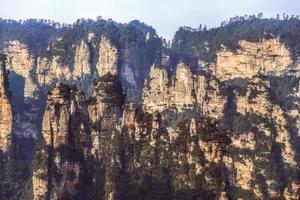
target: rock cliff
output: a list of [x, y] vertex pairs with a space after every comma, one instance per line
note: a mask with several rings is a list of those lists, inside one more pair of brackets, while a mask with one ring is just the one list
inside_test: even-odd
[[[95, 200], [144, 199], [299, 199], [300, 130], [299, 115], [299, 48], [296, 34], [285, 28], [283, 33], [266, 26], [264, 34], [259, 30], [252, 32], [238, 24], [236, 28], [231, 24], [214, 29], [194, 31], [184, 28], [178, 31], [171, 47], [167, 46], [150, 27], [136, 21], [128, 24], [120, 24], [103, 20], [93, 21], [84, 20], [64, 29], [51, 30], [53, 35], [45, 38], [46, 43], [38, 41], [39, 47], [17, 37], [7, 39], [1, 47], [8, 56], [9, 81], [16, 116], [13, 121], [4, 67], [0, 75], [2, 118], [0, 125], [6, 128], [0, 130], [2, 152], [9, 148], [12, 125], [16, 136], [41, 136], [33, 158], [32, 187], [33, 199], [91, 199]], [[237, 34], [230, 37], [225, 34], [228, 29]], [[297, 30], [300, 25], [293, 21]], [[258, 19], [253, 26], [261, 23]]]
[[279, 38], [275, 39], [263, 40], [259, 42], [249, 42], [243, 40], [239, 41], [239, 48], [236, 53], [229, 50], [225, 47], [217, 52], [217, 59], [216, 63], [215, 70], [216, 75], [219, 79], [224, 80], [236, 78], [251, 78], [255, 75], [260, 74], [268, 74], [281, 75], [289, 71], [292, 67], [293, 62], [292, 60], [291, 53], [284, 43], [280, 42]]
[[1, 67], [0, 72], [0, 107], [1, 105], [0, 114], [0, 119], [1, 117], [0, 124], [0, 150], [3, 152], [7, 152], [11, 145], [12, 134], [12, 130], [13, 116], [11, 104], [10, 94], [8, 90], [8, 82], [6, 66], [6, 57], [2, 54], [0, 54], [1, 58], [0, 63]]
[[[114, 75], [117, 74], [121, 77], [128, 92], [127, 98], [131, 101], [137, 101], [141, 99], [142, 90], [144, 78], [149, 70], [151, 63], [154, 58], [146, 57], [147, 50], [148, 46], [152, 46], [151, 41], [146, 42], [145, 38], [136, 38], [135, 41], [114, 41], [110, 38], [103, 35], [96, 38], [94, 32], [89, 32], [77, 41], [73, 41], [70, 45], [64, 43], [67, 39], [63, 37], [59, 37], [49, 43], [42, 53], [34, 56], [30, 51], [30, 46], [22, 41], [16, 40], [10, 40], [5, 42], [3, 52], [8, 55], [8, 61], [7, 68], [13, 73], [9, 80], [12, 88], [14, 91], [12, 100], [16, 106], [16, 115], [14, 123], [16, 134], [20, 137], [32, 137], [36, 138], [40, 136], [39, 131], [41, 127], [41, 119], [46, 101], [46, 93], [52, 86], [58, 82], [62, 82], [75, 85], [86, 93], [91, 95], [92, 89], [93, 81], [109, 72]], [[159, 46], [154, 48], [148, 51], [153, 51]], [[144, 35], [139, 32], [135, 34]], [[149, 55], [154, 53], [148, 52]]]
[[42, 132], [43, 134], [43, 141], [38, 150], [34, 158], [36, 163], [33, 170], [32, 182], [33, 184], [33, 193], [34, 199], [57, 199], [74, 198], [77, 190], [76, 188], [79, 183], [79, 177], [84, 167], [84, 163], [87, 158], [84, 152], [86, 152], [89, 143], [87, 111], [83, 105], [84, 101], [82, 94], [75, 89], [74, 87], [62, 84], [59, 84], [49, 91], [46, 109], [43, 120]]
[[[182, 63], [178, 65], [174, 76], [170, 75], [166, 67], [158, 66], [152, 66], [149, 78], [145, 84], [143, 100], [145, 110], [151, 113], [160, 112], [167, 120], [176, 119], [176, 128], [178, 122], [193, 115], [206, 116], [221, 120], [222, 124], [229, 130], [232, 142], [229, 146], [226, 155], [221, 159], [226, 169], [227, 182], [226, 188], [229, 188], [226, 194], [235, 199], [263, 199], [276, 198], [297, 199], [297, 192], [299, 188], [297, 176], [293, 175], [298, 165], [297, 153], [298, 149], [296, 139], [299, 132], [299, 127], [296, 116], [299, 111], [298, 103], [299, 85], [299, 76], [295, 66], [298, 62], [293, 62], [290, 52], [286, 46], [277, 39], [269, 39], [258, 43], [242, 41], [239, 42], [240, 47], [235, 53], [223, 47], [217, 54], [216, 63], [209, 64], [210, 70], [199, 73], [192, 72], [188, 65]], [[201, 143], [203, 152], [207, 152], [211, 144]], [[164, 115], [171, 110], [175, 110], [176, 116]], [[167, 130], [171, 131], [170, 136], [177, 131], [166, 126]], [[210, 160], [211, 153], [206, 159]]]
[[[298, 110], [297, 105], [297, 98], [291, 99], [290, 97], [298, 94], [299, 90], [299, 78], [296, 72], [290, 74], [290, 69], [294, 68], [292, 58], [288, 49], [276, 39], [262, 41], [262, 43], [248, 43], [244, 41], [240, 41], [241, 49], [234, 53], [229, 52], [223, 49], [217, 56], [216, 71], [216, 77], [225, 85], [227, 96], [224, 113], [225, 122], [232, 131], [232, 144], [230, 164], [229, 170], [232, 174], [232, 185], [239, 188], [233, 192], [234, 197], [263, 199], [276, 198], [296, 199], [299, 187], [297, 179], [293, 174], [297, 167], [297, 156], [298, 146], [292, 141], [297, 138], [294, 135], [299, 133], [299, 125], [293, 125], [288, 123], [296, 119], [288, 113], [292, 110]], [[230, 57], [224, 58], [230, 54]]]

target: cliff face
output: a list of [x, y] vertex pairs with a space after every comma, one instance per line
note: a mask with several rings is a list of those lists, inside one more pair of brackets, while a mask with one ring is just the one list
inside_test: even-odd
[[285, 44], [280, 42], [279, 38], [275, 39], [271, 39], [267, 40], [264, 39], [260, 42], [249, 42], [243, 40], [239, 41], [239, 48], [236, 53], [229, 50], [225, 47], [217, 53], [217, 59], [215, 68], [215, 72], [217, 77], [222, 80], [226, 80], [236, 78], [251, 78], [257, 74], [281, 75], [287, 72], [292, 69], [293, 60], [292, 62], [291, 52], [288, 49]]
[[162, 66], [153, 65], [150, 71], [149, 77], [146, 81], [143, 93], [143, 104], [146, 110], [148, 110], [151, 112], [159, 111], [160, 112], [169, 108], [173, 108], [180, 111], [186, 108], [186, 109], [194, 107], [196, 102], [196, 97], [195, 90], [197, 86], [195, 86], [196, 82], [193, 74], [187, 65], [183, 63], [179, 63], [176, 68], [175, 76], [171, 77], [167, 71], [167, 69]]
[[[97, 82], [91, 96], [88, 100], [83, 100], [78, 92], [74, 88], [64, 85], [59, 85], [50, 90], [43, 122], [43, 133], [44, 143], [39, 147], [34, 159], [35, 167], [33, 173], [33, 193], [36, 200], [45, 198], [58, 199], [66, 198], [66, 194], [72, 198], [78, 198], [83, 194], [86, 199], [123, 199], [124, 195], [130, 198], [139, 197], [144, 190], [145, 196], [156, 198], [157, 192], [162, 194], [163, 198], [169, 198], [173, 195], [180, 197], [180, 191], [193, 195], [191, 188], [197, 188], [201, 197], [215, 198], [221, 195], [226, 196], [225, 179], [215, 176], [214, 173], [223, 174], [221, 167], [222, 158], [230, 140], [225, 130], [220, 128], [218, 123], [209, 119], [200, 122], [195, 112], [175, 113], [171, 110], [165, 115], [156, 111], [149, 113], [140, 106], [133, 103], [124, 103], [125, 98], [121, 82], [118, 77], [108, 73], [100, 78]], [[158, 185], [157, 191], [143, 189], [148, 184]], [[187, 89], [177, 94], [177, 98], [185, 96]], [[178, 79], [177, 83], [187, 87], [182, 79]], [[180, 101], [177, 108], [184, 109]], [[176, 120], [176, 116], [182, 117], [182, 120]], [[207, 185], [200, 185], [203, 180]], [[165, 189], [159, 187], [165, 184]], [[191, 73], [185, 65], [186, 70]]]
[[143, 105], [144, 109], [152, 113], [157, 112], [162, 112], [169, 109], [180, 113], [186, 110], [189, 110], [199, 115], [204, 114], [208, 116], [220, 119], [222, 115], [226, 101], [226, 97], [221, 92], [221, 86], [220, 81], [211, 74], [206, 73], [200, 74], [193, 73], [190, 67], [184, 63], [179, 63], [176, 68], [176, 72], [172, 77], [165, 67], [155, 65], [151, 67], [149, 77], [145, 82], [143, 93]]
[[[228, 126], [232, 131], [232, 143], [231, 158], [229, 162], [232, 173], [232, 185], [237, 186], [238, 190], [232, 194], [246, 198], [250, 196], [261, 199], [270, 198], [277, 198], [296, 199], [299, 186], [297, 183], [298, 178], [292, 175], [297, 168], [297, 153], [299, 150], [295, 141], [299, 131], [299, 126], [296, 124], [288, 124], [296, 119], [290, 112], [299, 112], [297, 96], [299, 92], [299, 77], [294, 70], [291, 74], [290, 70], [296, 68], [293, 63], [288, 49], [276, 39], [262, 41], [262, 43], [252, 43], [240, 41], [241, 49], [234, 53], [224, 50], [217, 54], [216, 72], [216, 77], [225, 84], [228, 96], [224, 112], [224, 117]], [[225, 55], [231, 55], [229, 58]]]
[[32, 180], [33, 186], [33, 193], [34, 199], [56, 199], [73, 198], [77, 190], [76, 188], [79, 184], [79, 177], [82, 172], [87, 157], [84, 153], [88, 147], [89, 140], [87, 132], [88, 128], [87, 121], [88, 123], [87, 111], [85, 107], [83, 107], [83, 98], [81, 93], [77, 91], [74, 87], [62, 84], [60, 84], [49, 91], [46, 109], [43, 120], [43, 125], [42, 129], [43, 137], [43, 142], [36, 153], [35, 158], [36, 165], [34, 167]]
[[[232, 168], [236, 170], [235, 183], [238, 187], [245, 191], [255, 190], [252, 194], [248, 191], [248, 195], [254, 195], [260, 198], [280, 198], [283, 196], [288, 199], [293, 199], [297, 198], [297, 191], [299, 186], [297, 184], [297, 177], [292, 175], [297, 166], [297, 158], [296, 153], [298, 150], [292, 140], [294, 134], [291, 130], [292, 125], [288, 124], [288, 120], [292, 117], [287, 114], [285, 105], [274, 103], [278, 97], [272, 95], [273, 90], [278, 90], [278, 87], [273, 88], [268, 79], [255, 77], [251, 81], [247, 87], [245, 96], [236, 95], [236, 110], [233, 118], [232, 129], [233, 130], [232, 157], [230, 163]], [[299, 81], [294, 85], [289, 87], [299, 87]], [[294, 127], [296, 132], [299, 132], [299, 128]], [[280, 179], [278, 176], [280, 173]], [[265, 186], [266, 190], [263, 189]]]
[[118, 70], [117, 63], [118, 55], [118, 51], [115, 46], [113, 46], [109, 40], [107, 38], [103, 37], [101, 39], [99, 53], [99, 59], [96, 67], [100, 76], [102, 76], [108, 73], [111, 73], [112, 75], [116, 75]]
[[1, 106], [0, 113], [0, 119], [1, 117], [0, 124], [0, 149], [2, 152], [6, 152], [10, 147], [11, 146], [12, 130], [13, 117], [11, 103], [9, 94], [8, 89], [8, 84], [7, 73], [5, 63], [5, 58], [1, 58], [0, 81], [0, 108]]
[[[42, 142], [38, 145], [33, 161], [33, 174], [32, 179], [34, 199], [167, 199], [298, 199], [300, 187], [298, 174], [299, 170], [300, 133], [299, 112], [299, 57], [295, 47], [291, 47], [283, 38], [273, 36], [251, 42], [242, 38], [236, 42], [237, 47], [233, 49], [230, 43], [219, 45], [218, 40], [202, 41], [208, 37], [187, 43], [194, 33], [173, 42], [179, 49], [165, 47], [153, 32], [136, 22], [128, 26], [114, 23], [109, 24], [109, 32], [95, 29], [100, 24], [89, 26], [83, 22], [85, 28], [81, 29], [75, 25], [69, 30], [82, 30], [82, 34], [70, 32], [52, 37], [40, 54], [32, 53], [32, 46], [17, 40], [9, 40], [4, 49], [9, 58], [8, 67], [11, 71], [10, 80], [16, 114], [14, 121], [14, 128], [17, 135], [37, 135], [42, 132]], [[9, 113], [10, 108], [6, 90], [2, 86], [1, 95], [4, 108], [0, 112], [4, 117], [0, 124], [7, 127], [1, 132], [1, 148], [6, 152], [9, 141], [12, 117]], [[211, 57], [212, 48], [215, 52], [215, 62]], [[68, 41], [69, 36], [78, 38], [74, 41]], [[211, 44], [217, 41], [217, 48]], [[45, 92], [49, 90], [46, 102]], [[209, 57], [203, 61], [203, 55]], [[185, 42], [191, 46], [187, 49]]]
[[[179, 64], [173, 77], [168, 74], [166, 68], [153, 66], [148, 80], [144, 89], [144, 109], [152, 113], [165, 113], [173, 109], [177, 114], [173, 116], [163, 114], [166, 120], [176, 119], [179, 121], [191, 115], [209, 116], [220, 120], [229, 131], [232, 142], [228, 149], [228, 153], [222, 160], [226, 167], [228, 193], [232, 198], [253, 199], [279, 198], [296, 199], [299, 186], [297, 177], [293, 175], [298, 165], [297, 151], [299, 151], [296, 139], [299, 132], [299, 127], [296, 116], [299, 111], [298, 103], [299, 85], [299, 79], [297, 70], [297, 62], [293, 62], [290, 52], [278, 39], [269, 39], [258, 43], [239, 41], [240, 47], [236, 52], [224, 48], [217, 53], [217, 62], [209, 64], [210, 69], [202, 74], [192, 73], [187, 64]], [[204, 148], [203, 152], [207, 152], [210, 144], [200, 143], [200, 148]], [[167, 130], [171, 130], [170, 135], [174, 135], [175, 130], [165, 125]]]
[[[105, 190], [105, 199], [116, 199], [116, 178], [114, 174], [118, 167], [119, 157], [114, 145], [120, 132], [123, 100], [121, 82], [113, 75], [109, 73], [103, 76], [98, 80], [94, 90], [90, 98], [86, 100], [84, 94], [78, 91], [75, 87], [63, 84], [59, 84], [49, 91], [46, 109], [44, 114], [42, 130], [43, 136], [43, 143], [39, 146], [34, 159], [35, 166], [32, 179], [34, 199], [62, 199], [69, 198], [73, 199], [86, 198], [96, 199], [97, 193], [100, 200], [104, 194], [100, 192]], [[103, 187], [95, 188], [104, 183]]]
[[[90, 139], [86, 151], [90, 157], [95, 168], [91, 171], [92, 175], [97, 168], [103, 174], [91, 185], [102, 182], [100, 196], [106, 199], [118, 199], [130, 190], [123, 188], [124, 184], [133, 187], [143, 187], [145, 178], [150, 177], [153, 184], [168, 184], [164, 194], [166, 198], [170, 195], [179, 195], [179, 190], [188, 195], [190, 188], [197, 188], [201, 198], [218, 198], [222, 199], [235, 198], [247, 199], [252, 198], [259, 199], [284, 197], [292, 199], [297, 197], [297, 178], [294, 174], [297, 167], [297, 144], [293, 142], [299, 131], [298, 123], [288, 124], [297, 120], [298, 114], [299, 78], [287, 71], [272, 72], [261, 70], [259, 75], [249, 73], [248, 77], [237, 78], [239, 71], [235, 71], [232, 75], [208, 71], [202, 74], [194, 73], [187, 64], [179, 63], [173, 76], [164, 66], [156, 64], [152, 66], [143, 90], [143, 102], [141, 106], [132, 103], [124, 104], [122, 84], [112, 68], [98, 80], [89, 100], [82, 104], [88, 111], [88, 115], [82, 115], [75, 119], [77, 128], [83, 119], [87, 119], [89, 129], [79, 128], [70, 130], [70, 120], [74, 119], [71, 114], [80, 108], [79, 100], [66, 101], [69, 91], [53, 89], [48, 99], [43, 125], [43, 133], [46, 144], [55, 149], [62, 145], [73, 146], [71, 138], [86, 137]], [[79, 184], [78, 172], [73, 182], [61, 182], [51, 188], [52, 198], [59, 198], [60, 193], [56, 188], [66, 185], [63, 189], [74, 195], [81, 192], [74, 189], [74, 185]], [[64, 173], [70, 169], [80, 171], [83, 165], [79, 162], [64, 164], [57, 162], [62, 159], [52, 154], [53, 164]], [[48, 183], [37, 179], [39, 173], [48, 173], [48, 168], [43, 171], [35, 170], [33, 180], [36, 197], [41, 189], [44, 193], [49, 193]], [[223, 66], [232, 61], [219, 60], [216, 66]], [[256, 66], [250, 58], [245, 65]], [[240, 50], [237, 55], [246, 54]], [[221, 125], [229, 131], [221, 130]], [[138, 191], [129, 195], [138, 195]], [[199, 186], [199, 181], [206, 184]], [[268, 57], [268, 51], [263, 54]], [[102, 164], [97, 162], [102, 159]], [[146, 194], [152, 196], [151, 192]], [[162, 170], [166, 167], [167, 171]]]
[[[4, 51], [8, 56], [8, 69], [14, 74], [10, 77], [11, 87], [16, 91], [13, 94], [13, 102], [18, 108], [16, 113], [15, 124], [16, 134], [20, 136], [31, 137], [38, 137], [41, 122], [40, 119], [44, 108], [46, 91], [54, 84], [60, 81], [71, 84], [76, 84], [78, 88], [90, 94], [92, 90], [93, 81], [99, 77], [109, 72], [112, 74], [120, 74], [124, 83], [128, 83], [128, 88], [131, 88], [131, 94], [127, 97], [135, 101], [139, 98], [141, 91], [140, 76], [136, 65], [147, 65], [145, 60], [141, 57], [139, 63], [131, 63], [130, 55], [132, 57], [131, 50], [124, 49], [124, 54], [121, 53], [122, 49], [117, 50], [114, 44], [106, 37], [102, 37], [98, 45], [96, 41], [87, 42], [82, 39], [74, 49], [74, 57], [70, 59], [67, 64], [62, 62], [63, 56], [53, 54], [50, 58], [42, 56], [35, 57], [30, 54], [27, 46], [18, 41], [10, 41]], [[51, 54], [51, 51], [60, 51], [53, 43], [48, 48], [48, 54]], [[136, 57], [140, 57], [139, 52], [133, 52]], [[133, 69], [138, 71], [132, 72]]]

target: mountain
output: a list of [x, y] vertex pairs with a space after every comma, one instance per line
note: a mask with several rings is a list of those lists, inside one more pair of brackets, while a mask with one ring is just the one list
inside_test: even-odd
[[0, 198], [5, 199], [112, 199], [299, 199], [299, 177], [300, 128], [299, 117], [300, 24], [300, 19], [293, 17], [285, 20], [250, 17], [236, 17], [216, 28], [209, 29], [181, 27], [176, 33], [171, 46], [166, 45], [153, 28], [137, 20], [124, 25], [113, 21], [81, 19], [71, 25], [60, 24], [46, 20], [30, 20], [19, 22], [8, 20], [0, 20], [0, 46], [3, 57], [0, 87], [1, 115], [0, 126], [1, 168], [11, 172], [0, 175]]

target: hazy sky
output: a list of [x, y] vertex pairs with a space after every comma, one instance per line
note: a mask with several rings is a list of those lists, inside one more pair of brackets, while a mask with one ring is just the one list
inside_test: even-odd
[[4, 18], [19, 19], [38, 18], [49, 19], [61, 22], [70, 23], [75, 21], [79, 18], [90, 18], [94, 19], [99, 15], [106, 19], [111, 18], [118, 22], [128, 22], [134, 19], [138, 19], [152, 26], [157, 30], [158, 34], [166, 38], [171, 39], [178, 28], [182, 26], [198, 27], [200, 23], [207, 24], [208, 27], [217, 26], [224, 20], [236, 15], [253, 14], [257, 14], [262, 11], [266, 17], [274, 16], [278, 13], [296, 14], [300, 14], [300, 0], [0, 0], [0, 17]]

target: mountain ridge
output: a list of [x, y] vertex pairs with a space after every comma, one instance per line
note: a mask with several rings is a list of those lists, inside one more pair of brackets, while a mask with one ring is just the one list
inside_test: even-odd
[[[31, 22], [14, 26], [14, 22], [0, 21], [0, 50], [7, 55], [7, 62], [2, 63], [9, 71], [8, 79], [10, 86], [13, 118], [9, 121], [13, 127], [10, 136], [31, 138], [38, 143], [34, 152], [19, 152], [19, 144], [14, 142], [6, 149], [14, 149], [11, 159], [1, 159], [0, 166], [13, 173], [0, 174], [0, 197], [10, 199], [193, 199], [299, 199], [300, 127], [299, 120], [300, 104], [299, 82], [300, 60], [299, 52], [300, 36], [300, 20], [295, 18], [282, 20], [281, 19], [237, 18], [219, 28], [193, 30], [179, 29], [171, 45], [156, 35], [152, 28], [136, 21], [131, 25], [120, 25], [115, 22], [100, 19], [96, 21], [80, 20], [71, 27], [52, 35], [52, 27], [34, 29], [29, 26]], [[28, 154], [28, 161], [22, 158], [22, 153]], [[31, 173], [30, 178], [21, 173]], [[13, 175], [14, 170], [19, 173], [17, 177]], [[33, 168], [28, 169], [30, 161]], [[12, 192], [15, 186], [18, 192]]]

